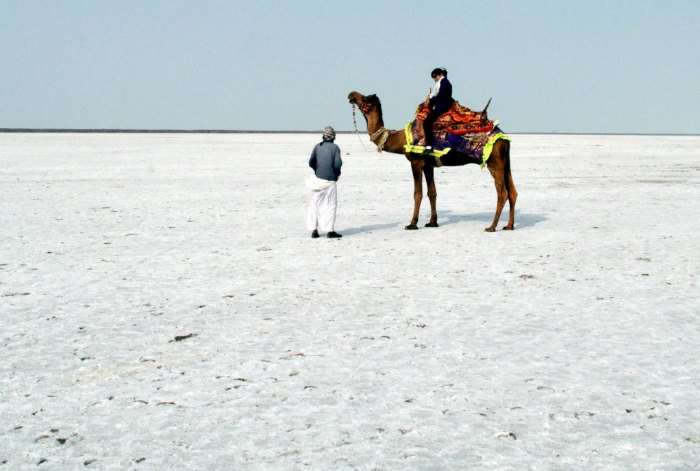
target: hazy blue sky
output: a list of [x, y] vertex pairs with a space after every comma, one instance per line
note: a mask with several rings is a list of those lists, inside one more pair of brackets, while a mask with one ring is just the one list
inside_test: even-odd
[[492, 113], [508, 131], [633, 132], [700, 133], [700, 0], [536, 1], [290, 1], [140, 0], [136, 1], [66, 0], [0, 0], [0, 127], [318, 129], [330, 123], [340, 130], [352, 128], [351, 109], [345, 98], [350, 90], [379, 94], [384, 106], [386, 124], [395, 127], [404, 126], [430, 85], [429, 71], [436, 66], [447, 67], [456, 98], [469, 107], [479, 108], [493, 95]]

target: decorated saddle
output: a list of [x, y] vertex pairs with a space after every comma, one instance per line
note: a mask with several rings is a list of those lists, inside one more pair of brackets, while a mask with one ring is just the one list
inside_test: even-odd
[[508, 136], [502, 132], [498, 126], [498, 122], [489, 120], [485, 113], [474, 111], [461, 105], [455, 101], [450, 109], [438, 118], [433, 125], [433, 149], [427, 153], [425, 146], [413, 145], [423, 137], [423, 123], [429, 112], [428, 106], [423, 103], [418, 106], [414, 120], [408, 123], [405, 128], [406, 144], [405, 151], [411, 153], [427, 154], [433, 156], [438, 166], [440, 166], [440, 158], [452, 151], [465, 155], [474, 160], [479, 160], [483, 167], [490, 156], [494, 143], [499, 139], [509, 140]]

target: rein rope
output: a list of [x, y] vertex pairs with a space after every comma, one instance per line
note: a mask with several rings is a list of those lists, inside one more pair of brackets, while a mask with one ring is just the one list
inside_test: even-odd
[[365, 151], [368, 151], [361, 138], [360, 135], [356, 120], [356, 108], [354, 102], [352, 105], [352, 116], [354, 127], [355, 133], [357, 136], [362, 146]]

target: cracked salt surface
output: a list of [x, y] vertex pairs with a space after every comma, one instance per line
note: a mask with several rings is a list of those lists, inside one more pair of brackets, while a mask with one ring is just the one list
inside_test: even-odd
[[689, 203], [700, 198], [700, 137], [514, 136], [512, 166], [520, 196], [515, 232], [484, 233], [496, 202], [490, 175], [474, 166], [436, 170], [440, 228], [404, 232], [412, 206], [411, 172], [404, 157], [363, 151], [355, 136], [339, 136], [345, 162], [339, 188], [338, 241], [312, 240], [304, 230], [303, 183], [315, 135], [74, 135], [0, 134], [0, 469], [316, 469], [323, 470], [466, 469], [691, 469], [700, 462], [700, 373], [698, 365], [698, 222]]

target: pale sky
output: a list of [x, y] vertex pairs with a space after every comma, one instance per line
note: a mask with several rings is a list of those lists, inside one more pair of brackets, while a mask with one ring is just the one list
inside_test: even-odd
[[141, 0], [137, 1], [67, 0], [58, 1], [0, 0], [0, 127], [127, 128], [317, 130], [328, 124], [345, 131], [352, 128], [351, 109], [345, 98], [350, 90], [377, 94], [382, 99], [387, 126], [398, 128], [407, 123], [432, 82], [428, 74], [435, 66], [447, 67], [456, 100], [478, 109], [492, 96], [491, 116], [499, 119], [504, 130], [514, 132], [591, 132], [700, 133], [700, 0], [644, 1], [404, 1], [289, 1]]

